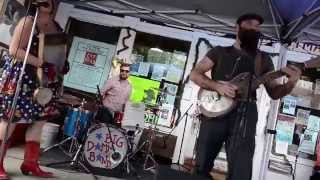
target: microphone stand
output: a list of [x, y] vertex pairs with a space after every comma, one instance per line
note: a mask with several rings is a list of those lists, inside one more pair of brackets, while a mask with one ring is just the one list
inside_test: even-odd
[[[36, 24], [38, 17], [39, 9], [38, 11], [39, 6], [38, 8], [37, 6], [32, 27], [30, 34], [29, 39], [27, 46], [26, 52], [24, 57], [23, 64], [21, 69], [14, 96], [12, 104], [9, 111], [9, 117], [7, 122], [8, 122], [7, 126], [5, 130], [3, 141], [0, 148], [0, 158], [2, 159], [4, 155], [4, 149], [9, 137], [9, 129], [11, 128], [15, 110], [16, 110], [17, 100], [18, 100], [21, 88], [23, 75], [24, 74], [28, 56], [29, 54], [32, 42], [32, 37], [34, 33]], [[12, 57], [15, 58], [17, 57]]]
[[[182, 165], [180, 164], [180, 160], [182, 152], [182, 149], [184, 141], [185, 132], [188, 118], [189, 114], [189, 111], [193, 105], [193, 103], [192, 103], [185, 112], [180, 119], [183, 119], [185, 116], [184, 130], [183, 128], [182, 138], [181, 140], [179, 153], [177, 162], [176, 162], [171, 165], [178, 165], [178, 167], [182, 166], [183, 168], [188, 169], [186, 168]], [[170, 132], [169, 136], [171, 134]]]
[[[233, 133], [231, 138], [233, 139], [230, 148], [231, 153], [229, 155], [232, 163], [233, 160], [235, 151], [238, 147], [238, 146], [242, 139], [246, 138], [247, 134], [247, 125], [248, 121], [247, 116], [248, 108], [250, 101], [250, 95], [251, 97], [253, 79], [255, 74], [255, 70], [256, 58], [257, 54], [254, 54], [253, 59], [254, 57], [253, 66], [250, 72], [249, 73], [249, 77], [248, 88], [246, 92], [244, 92], [246, 95], [245, 101], [241, 103], [237, 108], [241, 108], [237, 111], [237, 116], [234, 127]], [[228, 169], [229, 172], [232, 172], [232, 169]], [[231, 173], [229, 173], [229, 176], [232, 177]], [[241, 132], [242, 129], [242, 134]]]

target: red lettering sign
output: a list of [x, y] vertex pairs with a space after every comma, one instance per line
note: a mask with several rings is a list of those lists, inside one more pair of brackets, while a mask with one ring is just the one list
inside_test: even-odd
[[94, 142], [90, 141], [88, 141], [87, 148], [87, 152], [92, 150], [93, 149], [95, 145]]
[[92, 162], [95, 161], [95, 156], [96, 158], [95, 153], [96, 152], [90, 152], [89, 160]]

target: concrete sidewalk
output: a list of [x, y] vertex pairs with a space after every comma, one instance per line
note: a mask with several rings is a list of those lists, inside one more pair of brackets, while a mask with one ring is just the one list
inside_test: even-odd
[[[24, 153], [24, 148], [22, 147], [14, 147], [9, 149], [6, 157], [4, 163], [5, 168], [10, 177], [11, 180], [27, 180], [42, 179], [42, 180], [45, 178], [39, 178], [32, 176], [26, 176], [21, 173], [20, 169], [20, 165], [22, 164]], [[40, 167], [44, 170], [49, 171], [54, 173], [55, 177], [56, 178], [49, 178], [52, 179], [73, 180], [94, 180], [93, 176], [89, 174], [66, 170], [56, 169], [45, 167]], [[120, 180], [119, 178], [115, 178], [102, 176], [97, 176], [98, 179], [104, 180]]]
[[[41, 180], [46, 179], [44, 178], [39, 178], [32, 176], [26, 176], [21, 173], [20, 169], [20, 165], [22, 164], [24, 153], [24, 148], [25, 147], [22, 146], [18, 147], [13, 147], [9, 149], [4, 163], [5, 168], [10, 177], [10, 180], [32, 180], [37, 179]], [[47, 179], [71, 180], [94, 180], [94, 177], [90, 174], [82, 173], [72, 170], [68, 170], [52, 168], [41, 166], [42, 169], [46, 171], [53, 172], [55, 176], [54, 178], [46, 178]], [[111, 177], [101, 176], [96, 176], [98, 180], [127, 180], [129, 179], [124, 179]], [[214, 175], [214, 179], [219, 180], [225, 180], [225, 176], [223, 174], [219, 174], [215, 173]], [[144, 177], [143, 180], [150, 180], [154, 179], [154, 177]], [[131, 177], [130, 180], [135, 179], [137, 178], [135, 177]], [[51, 159], [55, 159], [58, 157], [54, 157]], [[60, 156], [58, 155], [54, 154], [56, 156]]]

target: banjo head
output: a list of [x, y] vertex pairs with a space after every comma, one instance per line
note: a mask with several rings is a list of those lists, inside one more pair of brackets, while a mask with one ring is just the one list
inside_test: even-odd
[[41, 105], [43, 106], [49, 103], [53, 96], [53, 93], [50, 88], [49, 88], [39, 87], [41, 88], [37, 88], [34, 93], [34, 97], [37, 102]]
[[208, 117], [215, 117], [222, 116], [229, 112], [234, 108], [235, 102], [232, 98], [227, 97], [219, 95], [216, 91], [211, 91], [203, 89], [200, 89], [198, 93], [198, 100], [199, 108], [202, 114]]

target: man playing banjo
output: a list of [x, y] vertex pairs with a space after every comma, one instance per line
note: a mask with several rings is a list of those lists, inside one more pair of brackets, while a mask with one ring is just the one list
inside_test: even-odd
[[[212, 118], [201, 115], [201, 124], [197, 146], [196, 165], [195, 173], [202, 176], [210, 177], [209, 173], [213, 166], [213, 162], [225, 141], [228, 165], [228, 180], [251, 180], [252, 170], [252, 164], [255, 145], [255, 135], [258, 116], [256, 104], [256, 93], [254, 89], [247, 93], [248, 97], [245, 99], [237, 99], [237, 86], [229, 82], [232, 78], [243, 72], [249, 72], [256, 76], [261, 76], [269, 72], [274, 71], [274, 67], [271, 58], [265, 53], [258, 50], [258, 44], [260, 36], [260, 26], [264, 20], [260, 15], [254, 14], [244, 14], [238, 18], [236, 28], [236, 41], [233, 46], [225, 47], [216, 47], [210, 50], [206, 55], [195, 67], [192, 71], [190, 76], [191, 80], [204, 89], [208, 90], [215, 91], [221, 96], [225, 96], [236, 99], [237, 103], [234, 109], [222, 116]], [[269, 95], [273, 99], [278, 99], [288, 94], [293, 89], [301, 74], [301, 70], [294, 66], [289, 66], [281, 71], [288, 77], [288, 81], [284, 84], [279, 84], [275, 81], [267, 81], [263, 83]], [[204, 74], [211, 69], [211, 79]]]

